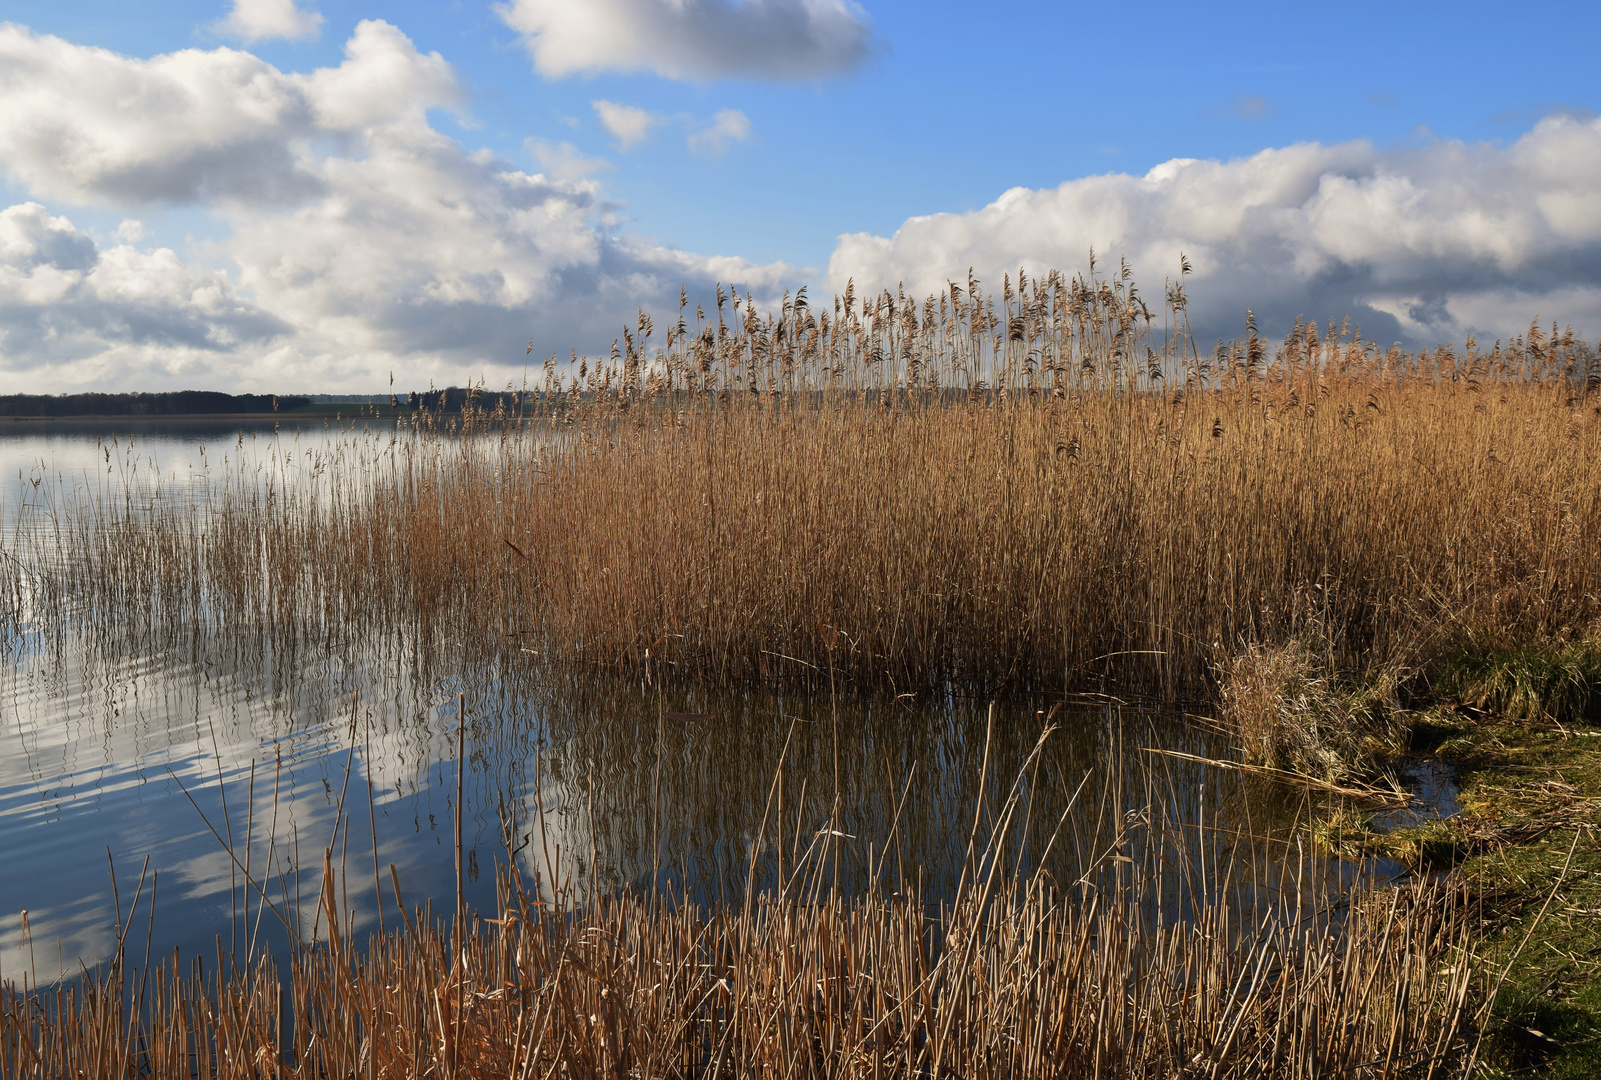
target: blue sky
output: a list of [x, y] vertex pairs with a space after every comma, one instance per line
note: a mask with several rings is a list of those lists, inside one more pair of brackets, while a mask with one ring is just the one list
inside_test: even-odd
[[631, 313], [730, 279], [764, 299], [795, 285], [933, 288], [975, 266], [986, 279], [1009, 267], [1083, 269], [1090, 243], [1111, 259], [1127, 254], [1151, 291], [1185, 251], [1197, 262], [1196, 313], [1202, 332], [1234, 333], [1250, 305], [1274, 328], [1300, 314], [1358, 318], [1373, 337], [1418, 343], [1514, 333], [1536, 315], [1601, 335], [1601, 85], [1584, 50], [1601, 26], [1595, 5], [970, 5], [838, 0], [540, 0], [370, 5], [334, 0], [95, 4], [11, 0], [0, 45], [0, 209], [0, 366], [0, 391], [176, 387], [363, 391], [401, 382], [503, 381], [519, 370], [529, 337], [539, 352], [604, 349]]

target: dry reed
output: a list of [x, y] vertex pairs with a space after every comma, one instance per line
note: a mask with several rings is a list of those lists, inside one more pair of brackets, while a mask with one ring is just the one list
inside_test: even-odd
[[[121, 949], [110, 971], [39, 990], [7, 985], [0, 993], [0, 1072], [9, 1077], [962, 1077], [1284, 1077], [1452, 1075], [1472, 1038], [1469, 992], [1480, 979], [1467, 946], [1464, 891], [1435, 881], [1382, 890], [1324, 883], [1305, 858], [1264, 862], [1246, 840], [1166, 822], [1157, 808], [1123, 820], [1117, 837], [1074, 882], [1057, 883], [1042, 871], [1024, 876], [1000, 839], [1022, 807], [1021, 783], [997, 795], [990, 843], [971, 848], [961, 884], [950, 900], [934, 906], [905, 884], [844, 899], [827, 884], [829, 829], [796, 854], [802, 867], [776, 889], [711, 908], [628, 893], [539, 901], [516, 874], [501, 874], [498, 918], [445, 923], [423, 905], [358, 950], [340, 916], [335, 875], [326, 861], [319, 915], [327, 941], [292, 950], [286, 984], [270, 959], [217, 954], [214, 969], [175, 956], [146, 973], [123, 970]], [[402, 905], [398, 880], [386, 900]], [[755, 847], [772, 842], [764, 825]]]
[[708, 315], [684, 306], [658, 348], [646, 314], [607, 359], [547, 371], [516, 411], [436, 417], [397, 437], [355, 436], [315, 451], [287, 447], [263, 469], [218, 469], [199, 499], [104, 499], [62, 514], [53, 559], [18, 545], [39, 609], [63, 612], [86, 600], [96, 620], [130, 619], [182, 635], [195, 626], [257, 627], [307, 643], [357, 642], [396, 620], [454, 648], [635, 667], [650, 648], [661, 671], [725, 682], [827, 677], [905, 690], [1121, 687], [1169, 697], [1207, 691], [1216, 664], [1256, 644], [1276, 645], [1315, 631], [1335, 673], [1419, 667], [1456, 639], [1567, 642], [1601, 625], [1601, 364], [1585, 342], [1539, 328], [1494, 349], [1383, 350], [1349, 328], [1303, 323], [1273, 349], [1255, 333], [1203, 355], [1185, 332], [1183, 286], [1169, 286], [1162, 316], [1151, 313], [1124, 269], [1111, 276], [1008, 278], [996, 298], [970, 280], [920, 304], [900, 294], [837, 298], [831, 314], [797, 296], [766, 317], [737, 295]]

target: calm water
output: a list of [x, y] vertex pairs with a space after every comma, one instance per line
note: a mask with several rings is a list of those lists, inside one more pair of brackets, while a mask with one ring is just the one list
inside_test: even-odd
[[[242, 630], [159, 638], [134, 626], [52, 633], [28, 626], [0, 658], [0, 978], [54, 978], [109, 958], [117, 941], [112, 866], [124, 919], [148, 861], [149, 871], [128, 938], [135, 953], [241, 948], [257, 929], [269, 947], [283, 935], [273, 911], [312, 923], [329, 845], [341, 900], [358, 930], [378, 927], [377, 870], [387, 921], [396, 919], [389, 867], [394, 864], [406, 900], [453, 908], [458, 717], [465, 719], [462, 789], [469, 902], [493, 909], [493, 868], [512, 848], [521, 871], [547, 892], [558, 877], [576, 894], [656, 884], [703, 900], [742, 896], [750, 873], [762, 888], [814, 860], [839, 790], [841, 875], [847, 889], [918, 884], [932, 897], [953, 886], [975, 815], [990, 824], [1015, 783], [1028, 802], [1012, 840], [1024, 863], [1035, 860], [1055, 831], [1048, 868], [1069, 881], [1141, 814], [1264, 836], [1284, 829], [1299, 808], [1295, 796], [1147, 749], [1226, 756], [1218, 740], [1174, 719], [1084, 702], [1057, 715], [1060, 726], [1033, 767], [1021, 771], [1050, 700], [999, 704], [962, 699], [847, 701], [660, 687], [639, 670], [554, 675], [516, 646], [466, 662], [393, 630], [358, 652], [282, 646]], [[0, 430], [1, 505], [13, 532], [47, 529], [52, 515], [160, 477], [163, 498], [206, 489], [220, 467], [287, 471], [350, 432], [273, 430], [201, 423]], [[244, 864], [265, 889], [271, 909], [244, 883]], [[978, 799], [988, 729], [990, 777]], [[660, 720], [664, 712], [712, 717]]]
[[0, 419], [0, 524], [12, 533], [19, 528], [45, 528], [59, 517], [106, 499], [149, 497], [159, 490], [162, 498], [202, 498], [220, 475], [248, 476], [262, 483], [298, 484], [313, 478], [317, 462], [344, 448], [370, 449], [406, 435], [379, 421], [276, 421], [269, 417], [261, 420], [35, 421]]

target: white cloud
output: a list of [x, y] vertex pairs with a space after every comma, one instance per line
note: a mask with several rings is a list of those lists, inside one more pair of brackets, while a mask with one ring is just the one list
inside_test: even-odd
[[[38, 199], [4, 211], [0, 243], [0, 389], [55, 390], [78, 386], [369, 389], [386, 383], [389, 370], [414, 385], [520, 375], [529, 336], [544, 350], [604, 349], [639, 307], [673, 304], [681, 282], [707, 292], [715, 278], [767, 292], [782, 284], [788, 269], [670, 251], [614, 232], [590, 162], [567, 145], [529, 144], [545, 172], [525, 173], [485, 151], [471, 151], [430, 126], [430, 108], [461, 109], [464, 96], [451, 66], [383, 22], [364, 22], [347, 43], [341, 66], [290, 75], [235, 49], [190, 50], [142, 61], [0, 26], [0, 170]], [[217, 269], [202, 267], [167, 248], [142, 249], [133, 223], [118, 229], [119, 245], [105, 249], [43, 204], [51, 199], [96, 204], [170, 203], [210, 211], [227, 227], [223, 238], [200, 250]]]
[[741, 110], [724, 108], [707, 121], [700, 121], [687, 114], [665, 115], [605, 100], [595, 100], [592, 105], [602, 125], [614, 138], [618, 149], [625, 152], [646, 139], [653, 130], [668, 123], [681, 124], [687, 129], [686, 144], [690, 152], [715, 157], [724, 154], [732, 144], [747, 140], [753, 132], [751, 121]]
[[301, 10], [293, 0], [234, 0], [229, 16], [214, 25], [218, 32], [237, 38], [248, 44], [271, 39], [303, 40], [318, 37], [324, 23], [322, 15], [313, 10]]
[[331, 194], [291, 212], [240, 223], [227, 250], [240, 266], [240, 280], [267, 310], [291, 312], [300, 330], [293, 361], [304, 382], [316, 377], [355, 378], [405, 358], [405, 367], [447, 380], [463, 378], [461, 365], [522, 364], [521, 342], [532, 336], [541, 351], [604, 347], [641, 305], [658, 307], [674, 302], [680, 282], [708, 292], [715, 277], [775, 287], [785, 270], [666, 251], [610, 232], [594, 222], [601, 196], [595, 182], [530, 175], [484, 154], [465, 155], [447, 138], [426, 129], [371, 136], [362, 160], [330, 159], [323, 174]]
[[361, 134], [382, 126], [427, 127], [426, 111], [443, 107], [464, 118], [468, 96], [451, 65], [436, 52], [422, 54], [398, 28], [378, 20], [361, 21], [344, 48], [345, 61], [337, 68], [320, 68], [306, 76], [283, 75], [303, 92], [321, 132]]
[[96, 260], [98, 252], [93, 240], [78, 230], [64, 217], [50, 217], [42, 206], [30, 202], [0, 211], [0, 267], [11, 272], [33, 274], [42, 267], [49, 267], [59, 272], [70, 273], [90, 269]]
[[779, 80], [812, 79], [856, 70], [875, 47], [871, 22], [863, 9], [851, 0], [584, 0], [509, 0], [496, 8], [507, 25], [521, 34], [540, 74], [554, 78], [605, 71], [649, 72], [675, 79], [703, 81], [724, 76]]
[[553, 179], [559, 181], [582, 180], [613, 167], [606, 159], [588, 157], [569, 142], [554, 143], [543, 139], [530, 138], [525, 141], [525, 146], [538, 162], [543, 173]]
[[664, 118], [646, 110], [605, 100], [596, 100], [591, 103], [602, 125], [617, 141], [618, 149], [626, 151], [646, 138], [652, 129], [662, 123]]
[[41, 35], [15, 25], [0, 25], [0, 168], [37, 195], [80, 203], [102, 202], [116, 205], [232, 199], [256, 203], [293, 200], [316, 193], [316, 179], [303, 169], [295, 144], [314, 133], [314, 114], [300, 86], [251, 54], [228, 49], [190, 50], [139, 60]]
[[462, 108], [467, 98], [450, 66], [436, 53], [421, 55], [398, 29], [379, 21], [362, 22], [346, 46], [344, 64], [302, 76], [280, 72], [251, 54], [230, 49], [184, 50], [142, 61], [32, 33], [22, 27], [0, 24], [0, 166], [37, 195], [80, 203], [286, 205], [315, 196], [323, 191], [309, 147], [313, 139], [348, 137], [385, 124], [422, 124], [430, 107]]
[[1247, 306], [1269, 325], [1283, 328], [1298, 314], [1324, 318], [1354, 314], [1371, 337], [1432, 343], [1472, 332], [1493, 336], [1514, 332], [1537, 313], [1601, 335], [1601, 121], [1555, 115], [1509, 146], [1439, 142], [1402, 150], [1381, 150], [1366, 142], [1295, 145], [1228, 162], [1174, 159], [1141, 176], [1110, 174], [1069, 181], [1053, 189], [1012, 189], [981, 210], [910, 218], [892, 236], [842, 235], [830, 261], [829, 279], [836, 288], [854, 275], [859, 290], [904, 282], [920, 294], [937, 290], [970, 266], [994, 285], [1007, 270], [1083, 269], [1091, 246], [1108, 262], [1126, 254], [1150, 295], [1186, 252], [1197, 269], [1191, 288], [1191, 319], [1201, 338], [1239, 333]]
[[148, 383], [206, 368], [246, 347], [265, 347], [291, 327], [240, 296], [226, 274], [183, 263], [170, 249], [141, 250], [124, 243], [104, 252], [66, 217], [51, 216], [41, 204], [30, 202], [0, 210], [0, 370], [17, 390], [131, 379]]
[[724, 109], [717, 113], [710, 124], [698, 130], [692, 130], [687, 137], [687, 145], [691, 152], [718, 156], [724, 153], [733, 142], [746, 141], [752, 134], [752, 124], [744, 112], [734, 109]]

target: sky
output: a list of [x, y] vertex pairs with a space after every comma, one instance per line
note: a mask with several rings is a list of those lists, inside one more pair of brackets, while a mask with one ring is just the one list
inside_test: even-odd
[[604, 352], [639, 310], [674, 311], [681, 286], [700, 303], [723, 281], [770, 304], [787, 289], [932, 292], [972, 271], [989, 286], [1009, 272], [1086, 271], [1092, 247], [1104, 267], [1126, 257], [1148, 296], [1189, 256], [1192, 324], [1202, 341], [1240, 333], [1249, 307], [1267, 333], [1282, 334], [1296, 316], [1355, 320], [1368, 338], [1414, 346], [1511, 337], [1537, 318], [1601, 338], [1601, 85], [1587, 47], [1601, 32], [1601, 5], [1572, 3], [1004, 5], [867, 0], [503, 0], [373, 4], [356, 0], [8, 0], [0, 9], [0, 393], [196, 389], [288, 393], [364, 393], [472, 383], [516, 384], [549, 353]]

